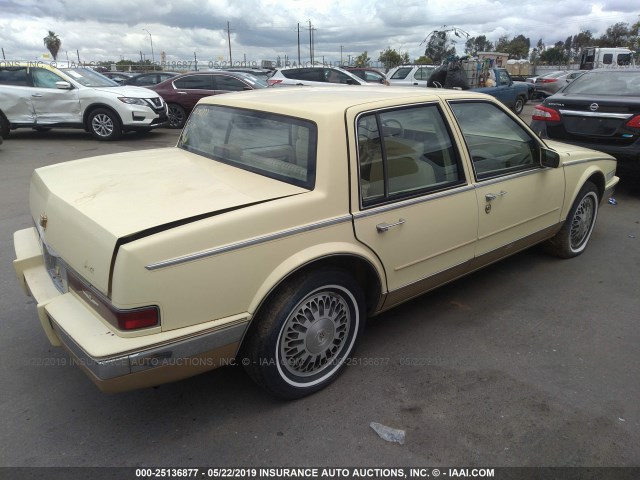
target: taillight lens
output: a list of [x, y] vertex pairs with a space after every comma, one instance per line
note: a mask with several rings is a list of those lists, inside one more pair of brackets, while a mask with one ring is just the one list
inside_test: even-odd
[[268, 86], [274, 86], [282, 82], [282, 80], [280, 79], [268, 79], [267, 82]]
[[542, 79], [542, 83], [552, 83], [557, 81], [557, 79]]
[[535, 107], [532, 117], [533, 120], [548, 121], [561, 121], [560, 114], [556, 110], [540, 105]]
[[634, 128], [640, 128], [640, 115], [636, 115], [636, 116], [630, 119], [626, 124], [627, 127]]
[[119, 309], [113, 306], [110, 300], [104, 296], [94, 288], [87, 284], [76, 275], [74, 271], [68, 270], [68, 285], [69, 289], [74, 291], [95, 311], [110, 324], [119, 329], [129, 331], [156, 326], [160, 324], [160, 315], [158, 306], [149, 306], [132, 309]]

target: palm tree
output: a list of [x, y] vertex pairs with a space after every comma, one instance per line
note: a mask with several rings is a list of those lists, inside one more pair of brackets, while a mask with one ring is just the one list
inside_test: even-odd
[[61, 45], [61, 41], [58, 35], [53, 32], [54, 31], [49, 31], [47, 37], [44, 37], [44, 43], [47, 48], [53, 57], [54, 61], [57, 59], [57, 54], [60, 49]]

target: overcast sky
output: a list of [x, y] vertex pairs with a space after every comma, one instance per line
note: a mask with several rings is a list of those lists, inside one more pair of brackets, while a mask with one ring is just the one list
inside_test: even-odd
[[[151, 39], [156, 61], [160, 61], [160, 53], [165, 51], [167, 61], [192, 60], [195, 51], [200, 62], [229, 61], [229, 46], [227, 38], [227, 21], [230, 27], [232, 60], [256, 61], [289, 57], [290, 61], [298, 61], [298, 23], [300, 25], [301, 62], [309, 61], [309, 20], [314, 30], [315, 59], [336, 62], [345, 61], [366, 51], [372, 60], [377, 60], [379, 53], [389, 47], [409, 54], [412, 60], [425, 53], [422, 42], [429, 33], [445, 25], [459, 28], [473, 36], [484, 35], [493, 42], [505, 34], [511, 37], [522, 34], [535, 45], [541, 37], [547, 46], [583, 30], [590, 30], [596, 37], [604, 33], [606, 28], [618, 22], [634, 23], [639, 20], [640, 4], [637, 0], [409, 0], [405, 1], [375, 0], [160, 0], [0, 0], [0, 44], [7, 59], [38, 60], [47, 52], [42, 40], [51, 29], [63, 40], [58, 59], [77, 61], [77, 49], [83, 62], [105, 60], [140, 59], [140, 51], [151, 60]], [[460, 54], [464, 49], [464, 38], [458, 45]]]

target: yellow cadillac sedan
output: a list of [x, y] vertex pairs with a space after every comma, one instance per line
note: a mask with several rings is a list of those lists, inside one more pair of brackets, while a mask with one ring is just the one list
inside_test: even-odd
[[260, 386], [278, 397], [297, 398], [316, 392], [334, 381], [349, 362], [368, 318], [541, 241], [549, 252], [565, 259], [583, 253], [592, 234], [601, 201], [610, 195], [617, 183], [615, 158], [600, 152], [539, 139], [529, 127], [491, 96], [459, 90], [372, 87], [368, 88], [330, 87], [277, 88], [205, 98], [193, 111], [175, 147], [94, 157], [36, 169], [32, 177], [29, 203], [34, 226], [14, 233], [15, 269], [26, 293], [36, 298], [39, 321], [52, 344], [66, 348], [77, 364], [102, 391], [115, 392], [171, 382], [225, 365], [241, 363]]

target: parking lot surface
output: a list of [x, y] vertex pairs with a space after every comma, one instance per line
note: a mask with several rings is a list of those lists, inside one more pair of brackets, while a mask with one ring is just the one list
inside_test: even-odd
[[[33, 168], [84, 157], [131, 150], [166, 147], [175, 144], [179, 132], [161, 129], [145, 135], [129, 134], [116, 142], [102, 143], [79, 131], [53, 130], [49, 132], [16, 131], [0, 147], [0, 384], [3, 390], [0, 399], [0, 466], [263, 466], [640, 466], [640, 295], [640, 194], [634, 182], [623, 177], [613, 205], [604, 201], [590, 245], [584, 254], [572, 260], [557, 260], [535, 247], [419, 298], [369, 321], [355, 358], [335, 384], [312, 396], [291, 403], [273, 399], [253, 384], [240, 367], [227, 367], [187, 380], [154, 388], [114, 395], [101, 394], [61, 349], [50, 346], [38, 322], [35, 305], [20, 289], [12, 268], [14, 231], [33, 224], [28, 211], [29, 179]], [[369, 426], [372, 421], [406, 432], [405, 444], [384, 442]]]

